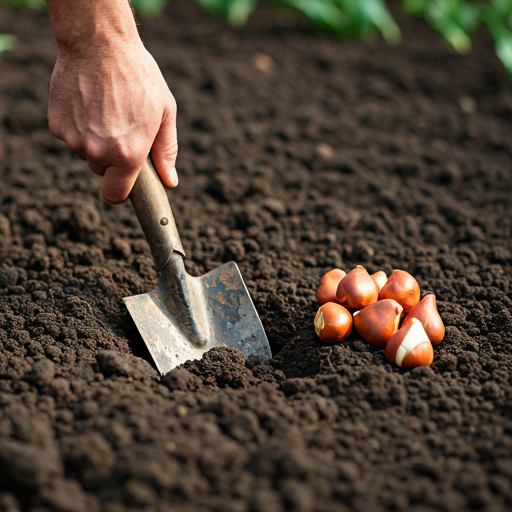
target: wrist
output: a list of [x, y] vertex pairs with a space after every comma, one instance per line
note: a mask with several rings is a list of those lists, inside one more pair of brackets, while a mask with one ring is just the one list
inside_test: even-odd
[[60, 58], [83, 56], [96, 56], [107, 55], [120, 48], [131, 47], [138, 44], [142, 44], [137, 29], [130, 4], [125, 0], [90, 0], [84, 3], [73, 0], [46, 0], [51, 19], [58, 52]]
[[126, 52], [134, 52], [139, 46], [143, 48], [143, 44], [138, 36], [128, 36], [106, 32], [107, 33], [97, 33], [93, 36], [85, 40], [78, 39], [70, 43], [66, 40], [56, 41], [58, 57], [61, 61], [69, 61], [77, 59], [84, 60], [97, 60], [106, 61], [111, 58], [126, 54]]

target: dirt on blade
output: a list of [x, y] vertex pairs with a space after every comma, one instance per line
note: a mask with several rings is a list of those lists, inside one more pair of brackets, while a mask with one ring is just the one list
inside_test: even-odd
[[[218, 349], [159, 378], [121, 299], [151, 290], [156, 281], [148, 248], [130, 204], [112, 208], [99, 200], [100, 180], [47, 131], [45, 118], [48, 84], [56, 54], [48, 18], [0, 10], [0, 31], [18, 35], [19, 48], [0, 57], [0, 512], [185, 512], [504, 511], [512, 508], [512, 387], [512, 213], [512, 89], [483, 31], [469, 56], [454, 55], [423, 23], [403, 22], [406, 44], [394, 49], [381, 42], [345, 45], [261, 11], [244, 30], [233, 30], [208, 18], [190, 3], [174, 3], [162, 18], [142, 23], [145, 42], [161, 67], [179, 105], [180, 185], [171, 198], [192, 274], [201, 274], [231, 259], [238, 261], [276, 355], [269, 363], [244, 359], [236, 350]], [[431, 367], [405, 371], [387, 363], [383, 354], [353, 334], [339, 345], [322, 346], [315, 335], [316, 289], [322, 275], [335, 266], [349, 271], [359, 263], [372, 272], [402, 268], [416, 276], [423, 292], [434, 292], [447, 330]]]

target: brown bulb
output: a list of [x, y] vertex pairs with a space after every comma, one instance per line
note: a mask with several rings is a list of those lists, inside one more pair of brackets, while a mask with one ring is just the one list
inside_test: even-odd
[[324, 304], [328, 302], [338, 302], [336, 292], [339, 282], [346, 276], [346, 272], [340, 269], [336, 268], [326, 273], [322, 278], [320, 285], [317, 292], [317, 299], [320, 304]]
[[420, 366], [427, 366], [433, 363], [433, 348], [421, 323], [418, 319], [413, 318], [394, 334], [388, 342], [386, 346], [385, 355], [390, 362], [405, 368], [412, 368]]
[[386, 299], [391, 299], [395, 300], [402, 305], [405, 315], [420, 301], [420, 288], [415, 278], [406, 271], [399, 270], [395, 270], [380, 291], [379, 296], [379, 300]]
[[413, 318], [418, 319], [422, 324], [432, 344], [436, 345], [443, 340], [445, 333], [445, 328], [442, 320], [438, 312], [435, 296], [434, 294], [428, 294], [408, 313], [404, 321], [404, 325]]
[[383, 271], [379, 271], [371, 275], [372, 278], [376, 284], [379, 290], [379, 292], [386, 283], [388, 278], [387, 277], [386, 273]]
[[360, 309], [376, 302], [379, 294], [377, 285], [368, 273], [363, 267], [357, 267], [347, 274], [341, 281], [338, 286], [336, 294], [340, 304], [352, 309]]
[[354, 326], [363, 339], [372, 345], [378, 347], [385, 347], [389, 339], [397, 332], [401, 316], [403, 310], [402, 306], [392, 299], [384, 299], [368, 306], [354, 314]]
[[323, 342], [328, 343], [334, 343], [342, 341], [350, 335], [352, 331], [353, 321], [351, 314], [346, 308], [337, 303], [329, 302], [319, 307], [314, 322], [316, 333]]

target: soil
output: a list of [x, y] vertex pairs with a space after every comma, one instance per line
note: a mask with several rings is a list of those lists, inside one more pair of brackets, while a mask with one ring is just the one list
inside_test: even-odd
[[[48, 84], [56, 53], [47, 16], [0, 10], [0, 32], [10, 31], [19, 37], [18, 49], [0, 56], [0, 512], [186, 512], [503, 511], [512, 508], [512, 285], [512, 89], [485, 32], [478, 35], [472, 52], [464, 56], [453, 53], [424, 23], [401, 21], [406, 43], [395, 49], [380, 41], [343, 44], [313, 31], [300, 20], [261, 11], [244, 30], [234, 30], [206, 17], [193, 4], [174, 2], [162, 18], [141, 23], [146, 45], [158, 61], [179, 105], [180, 186], [170, 194], [191, 273], [203, 273], [233, 259], [238, 262], [268, 334], [275, 355], [271, 361], [245, 360], [235, 349], [216, 349], [160, 378], [122, 302], [122, 297], [149, 291], [157, 282], [148, 248], [130, 204], [111, 208], [99, 199], [100, 180], [47, 131], [45, 116]], [[335, 266], [349, 270], [360, 263], [370, 271], [404, 269], [416, 276], [423, 292], [435, 292], [447, 337], [436, 349], [433, 366], [406, 371], [386, 362], [384, 354], [354, 335], [333, 347], [321, 345], [314, 332], [315, 294], [321, 275]]]

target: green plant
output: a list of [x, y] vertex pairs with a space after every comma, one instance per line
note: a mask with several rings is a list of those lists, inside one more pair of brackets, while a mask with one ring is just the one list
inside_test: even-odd
[[357, 39], [367, 39], [378, 29], [389, 44], [398, 44], [401, 40], [401, 33], [398, 27], [383, 0], [277, 0], [280, 4], [300, 11], [324, 28], [342, 37]]
[[[270, 0], [269, 3], [279, 8], [290, 8], [301, 12], [322, 28], [341, 37], [356, 39], [368, 39], [377, 29], [390, 44], [398, 44], [401, 39], [401, 33], [383, 0]], [[233, 25], [240, 26], [246, 23], [257, 4], [259, 0], [197, 0], [200, 5], [216, 16], [225, 19]]]
[[[471, 36], [480, 23], [484, 23], [490, 31], [495, 41], [495, 49], [497, 55], [512, 78], [512, 0], [480, 0], [400, 0], [403, 11], [406, 15], [422, 17], [435, 29], [440, 32], [443, 37], [457, 52], [465, 53], [471, 50]], [[378, 30], [389, 44], [398, 44], [401, 40], [401, 33], [384, 0], [266, 0], [272, 5], [294, 9], [301, 12], [322, 28], [340, 37], [365, 40], [372, 37]], [[233, 25], [239, 26], [245, 24], [255, 8], [259, 0], [195, 0], [211, 13], [226, 20]]]
[[[402, 38], [400, 30], [388, 8], [385, 0], [195, 0], [207, 11], [235, 26], [241, 26], [245, 24], [260, 1], [279, 8], [290, 8], [299, 11], [323, 29], [343, 38], [366, 40], [379, 31], [389, 44], [399, 44]], [[424, 18], [457, 52], [464, 53], [471, 50], [471, 35], [482, 22], [487, 26], [495, 41], [495, 52], [512, 78], [512, 0], [400, 0], [403, 11], [406, 15]], [[160, 13], [169, 0], [131, 0], [134, 7], [142, 16], [154, 16]], [[10, 5], [15, 7], [39, 10], [45, 7], [45, 0], [0, 0], [0, 4]], [[0, 51], [6, 51], [14, 43], [0, 34]]]
[[481, 5], [481, 19], [488, 27], [495, 41], [495, 50], [497, 55], [512, 78], [512, 0], [492, 0], [490, 5]]
[[475, 29], [479, 22], [479, 7], [475, 4], [470, 4], [460, 0], [403, 0], [403, 6], [406, 13], [413, 15], [424, 17], [431, 26], [439, 31], [448, 42], [452, 45], [454, 49], [461, 53], [467, 53], [471, 48], [471, 44], [470, 33]]
[[471, 34], [482, 21], [488, 27], [495, 41], [495, 51], [512, 79], [512, 0], [491, 0], [487, 3], [477, 2], [470, 2], [463, 0], [403, 0], [403, 5], [407, 14], [424, 17], [430, 25], [437, 29], [443, 36], [458, 52], [465, 53], [471, 49]]

